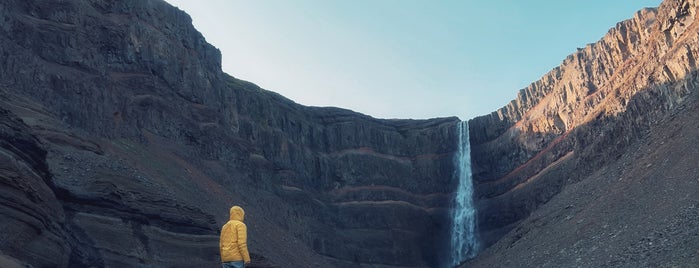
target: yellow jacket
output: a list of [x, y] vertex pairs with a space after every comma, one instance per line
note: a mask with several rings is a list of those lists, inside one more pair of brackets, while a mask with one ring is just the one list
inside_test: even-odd
[[222, 227], [220, 239], [220, 253], [222, 262], [239, 261], [244, 261], [244, 263], [250, 263], [250, 258], [247, 246], [247, 230], [246, 226], [243, 222], [244, 216], [244, 210], [238, 206], [233, 206], [230, 210], [230, 220]]

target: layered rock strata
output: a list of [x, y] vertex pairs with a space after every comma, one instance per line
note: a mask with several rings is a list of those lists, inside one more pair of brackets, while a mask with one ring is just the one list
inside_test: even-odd
[[581, 48], [564, 60], [562, 64], [519, 92], [516, 99], [497, 111], [471, 120], [474, 174], [480, 209], [479, 222], [488, 244], [495, 241], [540, 205], [546, 202], [566, 185], [613, 161], [665, 114], [683, 102], [688, 94], [697, 87], [696, 60], [699, 44], [696, 2], [688, 0], [678, 1], [664, 1], [657, 9], [646, 8], [636, 13], [632, 19], [618, 23], [599, 41]]
[[489, 267], [690, 267], [699, 262], [699, 252], [695, 249], [699, 242], [699, 180], [699, 94], [696, 90], [685, 97], [684, 101], [653, 123], [649, 131], [642, 133], [618, 158], [591, 172], [580, 175], [581, 180], [568, 186], [522, 221], [511, 231], [472, 260], [461, 266], [470, 268]]
[[[89, 1], [9, 0], [0, 2], [0, 158], [0, 191], [3, 237], [0, 241], [0, 264], [44, 266], [209, 266], [218, 264], [218, 228], [226, 221], [228, 208], [235, 203], [246, 208], [251, 250], [257, 267], [408, 267], [441, 266], [449, 225], [448, 213], [455, 185], [452, 158], [456, 148], [455, 118], [424, 120], [381, 120], [338, 108], [305, 107], [220, 71], [221, 54], [192, 27], [189, 16], [160, 0]], [[657, 9], [642, 9], [630, 20], [618, 24], [602, 40], [579, 50], [540, 80], [520, 91], [516, 100], [492, 114], [469, 121], [481, 235], [489, 245], [572, 182], [613, 161], [668, 112], [681, 106], [696, 85], [697, 26], [695, 1], [666, 1]]]
[[[62, 226], [65, 222], [65, 214], [61, 204], [57, 199], [53, 191], [47, 164], [45, 160], [46, 152], [39, 144], [38, 140], [30, 133], [30, 129], [18, 118], [6, 110], [0, 108], [0, 213], [2, 217], [0, 223], [3, 233], [0, 237], [0, 257], [7, 259], [6, 253], [17, 259], [30, 260], [37, 266], [49, 266], [54, 265], [65, 266], [68, 262], [70, 247], [67, 234]], [[8, 263], [0, 262], [3, 266]]]
[[0, 246], [3, 258], [22, 261], [35, 266], [213, 266], [218, 262], [218, 230], [226, 221], [229, 206], [238, 204], [246, 208], [251, 250], [257, 266], [307, 267], [354, 267], [358, 265], [384, 267], [438, 266], [440, 248], [448, 232], [448, 210], [455, 181], [452, 177], [456, 118], [425, 120], [380, 120], [338, 108], [304, 107], [276, 94], [224, 74], [220, 67], [221, 55], [191, 26], [191, 19], [183, 12], [160, 0], [90, 1], [9, 0], [0, 2], [0, 105], [22, 133], [8, 132], [3, 155], [15, 165], [3, 167], [3, 197], [1, 225], [13, 230]]

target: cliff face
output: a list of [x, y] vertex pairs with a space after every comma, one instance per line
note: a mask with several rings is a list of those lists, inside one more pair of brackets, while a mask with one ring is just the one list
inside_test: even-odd
[[[192, 26], [188, 15], [160, 0], [34, 0], [9, 0], [0, 2], [0, 193], [0, 225], [4, 231], [0, 243], [0, 265], [67, 266], [213, 266], [218, 264], [218, 231], [227, 219], [229, 206], [236, 204], [246, 208], [251, 250], [256, 267], [408, 267], [442, 265], [450, 222], [449, 215], [454, 186], [452, 158], [456, 148], [455, 118], [424, 120], [380, 120], [338, 108], [306, 107], [221, 72], [221, 55]], [[505, 238], [485, 254], [483, 266], [497, 264], [499, 249], [509, 248], [539, 221], [526, 218], [529, 214], [556, 211], [556, 207], [537, 209], [573, 183], [589, 179], [591, 173], [624, 164], [630, 150], [668, 118], [696, 100], [696, 56], [699, 40], [695, 1], [666, 1], [657, 9], [642, 9], [630, 20], [618, 24], [601, 40], [577, 51], [556, 68], [520, 92], [515, 100], [496, 112], [469, 121], [481, 236], [487, 246]], [[558, 212], [537, 218], [556, 224]], [[576, 239], [563, 236], [564, 244]], [[579, 210], [594, 215], [605, 212]]]
[[[462, 266], [470, 268], [488, 267], [692, 267], [699, 262], [699, 252], [695, 249], [699, 242], [699, 178], [699, 93], [695, 89], [684, 100], [645, 131], [618, 156], [604, 165], [578, 176], [580, 181], [569, 185], [521, 221], [508, 233], [474, 259]], [[571, 176], [557, 167], [551, 167], [562, 176]]]
[[515, 100], [491, 114], [472, 119], [470, 123], [472, 138], [474, 174], [480, 207], [479, 222], [487, 244], [494, 242], [512, 228], [515, 224], [559, 192], [564, 186], [582, 179], [593, 171], [614, 161], [670, 111], [681, 105], [697, 85], [695, 60], [699, 43], [696, 2], [690, 0], [664, 1], [658, 9], [644, 9], [636, 13], [632, 19], [617, 24], [600, 41], [588, 45], [566, 58], [561, 65], [519, 92]]
[[65, 214], [61, 205], [52, 191], [48, 168], [45, 161], [46, 151], [41, 148], [38, 141], [30, 134], [30, 130], [17, 118], [6, 110], [0, 110], [0, 181], [2, 186], [0, 190], [0, 203], [3, 215], [3, 219], [0, 223], [4, 233], [0, 242], [3, 252], [13, 252], [14, 258], [25, 259], [31, 259], [39, 266], [60, 265], [64, 266], [68, 263], [67, 255], [70, 251], [70, 247], [67, 242], [67, 235], [61, 227], [65, 220]]
[[246, 208], [251, 250], [257, 266], [314, 267], [354, 267], [358, 265], [421, 266], [437, 265], [449, 226], [447, 213], [454, 183], [452, 176], [456, 118], [425, 120], [380, 120], [338, 108], [305, 107], [221, 72], [219, 51], [204, 41], [185, 13], [159, 0], [91, 1], [11, 1], [0, 2], [0, 102], [2, 110], [3, 151], [1, 224], [8, 239], [2, 239], [0, 259], [39, 266], [107, 266], [172, 265], [210, 266], [218, 264], [218, 231], [228, 218], [228, 208], [236, 203]]

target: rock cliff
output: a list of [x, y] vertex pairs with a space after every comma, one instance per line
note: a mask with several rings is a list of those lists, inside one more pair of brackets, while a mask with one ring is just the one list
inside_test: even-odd
[[456, 144], [454, 129], [457, 118], [425, 120], [381, 120], [342, 109], [301, 106], [281, 96], [221, 73], [221, 55], [192, 26], [190, 16], [160, 0], [90, 1], [68, 0], [9, 1], [0, 2], [0, 106], [3, 110], [3, 152], [1, 224], [5, 234], [0, 245], [1, 257], [37, 266], [215, 266], [218, 261], [218, 234], [231, 205], [238, 204], [246, 208], [254, 266], [313, 267], [355, 267], [359, 265], [392, 267], [437, 265], [440, 256], [436, 254], [448, 232], [448, 214], [453, 186], [451, 158]]
[[13, 258], [32, 260], [36, 266], [49, 266], [54, 265], [65, 266], [68, 262], [67, 256], [70, 251], [70, 247], [67, 241], [68, 235], [61, 226], [65, 223], [65, 214], [53, 191], [47, 164], [45, 160], [47, 152], [41, 148], [37, 139], [31, 135], [27, 126], [19, 119], [6, 110], [0, 108], [0, 172], [1, 188], [0, 203], [3, 219], [0, 223], [3, 233], [0, 245], [4, 252], [12, 253]]
[[[455, 117], [426, 120], [382, 120], [338, 108], [304, 106], [221, 72], [221, 54], [192, 27], [190, 16], [160, 0], [8, 0], [0, 2], [0, 179], [0, 224], [4, 231], [0, 241], [0, 266], [70, 267], [75, 266], [215, 266], [218, 262], [218, 233], [232, 204], [245, 207], [254, 267], [442, 267], [450, 224], [449, 213], [455, 188], [453, 156], [456, 149]], [[695, 0], [670, 0], [655, 9], [640, 10], [630, 20], [619, 23], [603, 39], [578, 50], [540, 80], [521, 90], [515, 100], [496, 112], [469, 121], [481, 236], [487, 246], [500, 241], [473, 265], [493, 266], [501, 249], [511, 247], [535, 225], [558, 223], [559, 211], [534, 219], [526, 217], [556, 210], [560, 199], [551, 199], [563, 191], [564, 196], [581, 181], [599, 182], [589, 174], [629, 162], [630, 151], [656, 129], [696, 102], [696, 59], [699, 39]], [[693, 168], [677, 177], [698, 176]], [[689, 114], [681, 119], [696, 125]], [[573, 238], [558, 237], [566, 243]]]
[[[475, 258], [462, 266], [470, 268], [487, 267], [694, 267], [699, 261], [699, 253], [696, 248], [699, 243], [699, 191], [699, 119], [699, 92], [693, 91], [670, 112], [658, 118], [647, 131], [642, 132], [619, 156], [594, 170], [577, 175], [580, 181], [566, 186], [557, 194], [522, 220], [509, 232]], [[571, 176], [559, 167], [551, 167], [561, 176]]]
[[490, 114], [472, 119], [470, 123], [472, 138], [474, 174], [480, 207], [479, 222], [487, 244], [493, 243], [538, 207], [549, 200], [568, 184], [581, 180], [595, 170], [613, 162], [668, 113], [683, 103], [699, 82], [696, 76], [696, 60], [699, 44], [696, 1], [684, 0], [663, 1], [660, 7], [640, 10], [631, 19], [619, 23], [600, 40], [576, 51], [543, 77], [518, 93], [517, 98], [504, 107]]

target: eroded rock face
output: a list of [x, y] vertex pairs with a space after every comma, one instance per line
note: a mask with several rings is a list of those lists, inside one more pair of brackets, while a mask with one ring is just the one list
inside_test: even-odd
[[472, 156], [480, 209], [480, 225], [488, 244], [492, 243], [541, 204], [547, 201], [563, 187], [615, 159], [667, 112], [682, 103], [697, 84], [695, 60], [698, 52], [699, 38], [697, 34], [696, 1], [664, 1], [658, 9], [644, 9], [636, 13], [632, 19], [619, 23], [600, 40], [581, 49], [564, 60], [562, 64], [520, 92], [515, 100], [492, 114], [476, 118], [470, 121], [473, 152]]
[[699, 263], [699, 253], [695, 249], [699, 242], [699, 188], [699, 98], [699, 92], [693, 90], [683, 102], [663, 117], [629, 146], [621, 156], [602, 167], [581, 175], [583, 180], [567, 186], [550, 200], [541, 206], [498, 241], [462, 267], [654, 267], [685, 266]]
[[71, 251], [67, 240], [68, 235], [62, 226], [65, 221], [65, 215], [61, 205], [56, 198], [52, 189], [47, 165], [45, 161], [46, 151], [39, 146], [38, 141], [30, 132], [29, 128], [19, 119], [6, 110], [0, 108], [0, 210], [2, 214], [0, 225], [3, 230], [0, 241], [1, 254], [9, 254], [19, 260], [30, 260], [36, 266], [66, 265]]
[[[189, 16], [160, 0], [88, 1], [68, 0], [0, 1], [0, 131], [1, 183], [0, 223], [6, 231], [0, 244], [0, 262], [24, 262], [36, 266], [215, 266], [218, 262], [218, 230], [228, 218], [228, 208], [235, 204], [245, 207], [252, 254], [258, 267], [440, 266], [450, 223], [448, 218], [454, 186], [452, 157], [456, 147], [455, 118], [424, 120], [380, 120], [338, 108], [306, 107], [221, 72], [220, 53], [193, 28]], [[474, 119], [469, 123], [482, 236], [489, 245], [568, 184], [621, 155], [636, 138], [685, 99], [696, 86], [697, 23], [695, 1], [666, 1], [657, 9], [642, 9], [630, 20], [618, 24], [601, 40], [578, 51], [541, 79], [520, 92], [516, 100], [492, 114]]]
[[[4, 156], [20, 165], [3, 168], [7, 179], [21, 182], [0, 187], [11, 195], [3, 195], [2, 225], [15, 228], [8, 241], [20, 241], [0, 245], [3, 255], [38, 266], [215, 266], [218, 262], [218, 231], [228, 218], [228, 208], [235, 204], [245, 207], [252, 253], [258, 267], [354, 267], [358, 265], [417, 266], [438, 266], [449, 227], [448, 214], [454, 181], [452, 157], [456, 143], [454, 129], [457, 118], [426, 120], [380, 120], [342, 109], [306, 107], [221, 72], [220, 55], [192, 26], [190, 16], [160, 0], [99, 1], [18, 1], [0, 2], [0, 105], [10, 117], [22, 119], [22, 133], [8, 132]], [[15, 134], [30, 144], [31, 150], [16, 150]], [[28, 211], [35, 211], [42, 224], [26, 220]], [[31, 171], [15, 176], [21, 166], [32, 166]], [[39, 244], [47, 239], [53, 242], [35, 248], [18, 246]], [[37, 209], [17, 208], [12, 202]]]

